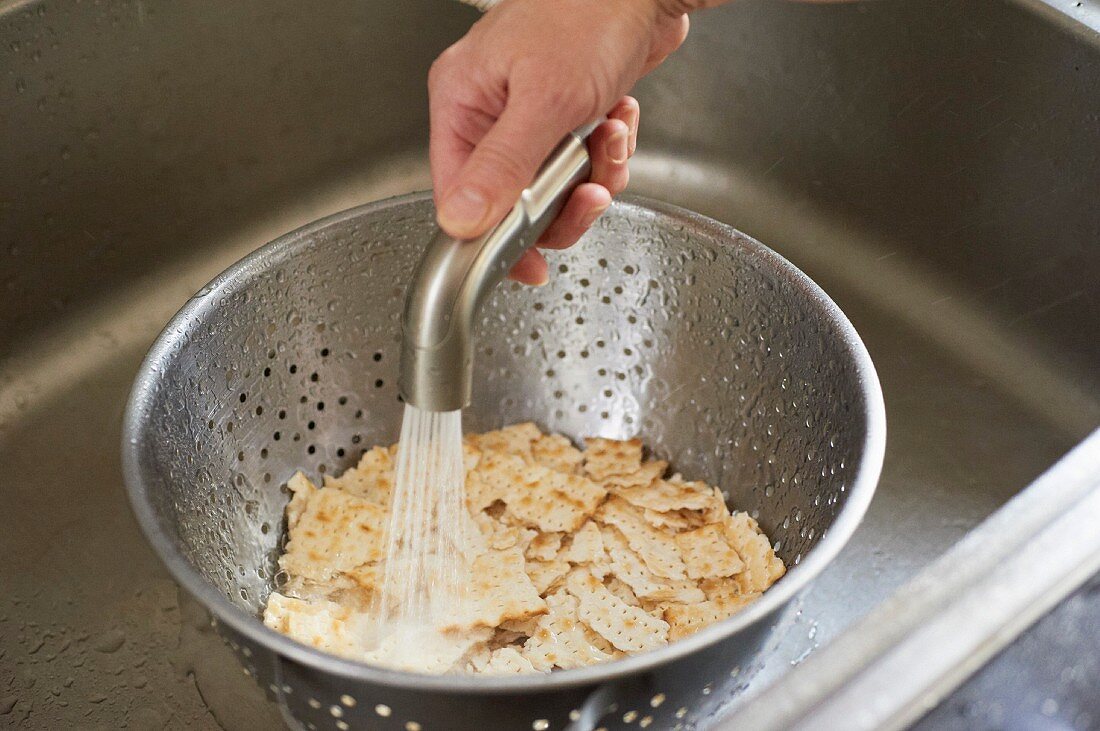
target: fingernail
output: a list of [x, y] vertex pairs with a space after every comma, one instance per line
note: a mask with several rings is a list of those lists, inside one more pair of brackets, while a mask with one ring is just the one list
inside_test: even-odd
[[474, 235], [478, 230], [488, 214], [489, 207], [486, 199], [478, 190], [468, 187], [459, 187], [451, 192], [444, 200], [439, 211], [440, 222], [443, 227], [461, 235]]
[[589, 210], [582, 222], [584, 227], [587, 228], [593, 225], [596, 220], [606, 211], [609, 206], [607, 205], [595, 207]]
[[628, 150], [628, 134], [621, 132], [616, 132], [607, 141], [605, 150], [612, 163], [617, 164], [625, 163], [629, 155]]
[[632, 110], [630, 117], [629, 128], [630, 128], [629, 139], [629, 148], [628, 153], [631, 157], [635, 153], [637, 144], [637, 137], [640, 120], [640, 112], [637, 110]]
[[548, 271], [542, 271], [540, 280], [533, 283], [533, 286], [542, 287], [548, 284], [549, 280], [549, 275]]

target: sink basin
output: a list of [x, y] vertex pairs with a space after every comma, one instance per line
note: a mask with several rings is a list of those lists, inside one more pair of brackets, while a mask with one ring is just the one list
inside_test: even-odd
[[[474, 10], [448, 2], [332, 2], [309, 8], [284, 0], [181, 4], [158, 0], [107, 0], [63, 5], [33, 1], [0, 3], [0, 455], [7, 479], [0, 539], [0, 720], [40, 727], [169, 726], [242, 729], [280, 724], [277, 710], [240, 670], [197, 608], [181, 595], [139, 534], [122, 492], [117, 443], [123, 403], [140, 358], [160, 328], [194, 291], [240, 256], [298, 225], [362, 202], [428, 187], [425, 75], [431, 60], [477, 18]], [[769, 684], [861, 617], [1028, 484], [1100, 423], [1100, 209], [1094, 199], [1100, 172], [1100, 53], [1089, 37], [1028, 8], [994, 0], [885, 0], [852, 6], [746, 2], [698, 14], [686, 47], [638, 88], [644, 120], [630, 189], [725, 221], [766, 243], [814, 278], [849, 315], [871, 352], [884, 387], [889, 427], [886, 462], [877, 496], [858, 535], [791, 613], [749, 685]]]

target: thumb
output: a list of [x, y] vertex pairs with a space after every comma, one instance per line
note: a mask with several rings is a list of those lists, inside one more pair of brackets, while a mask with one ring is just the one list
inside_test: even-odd
[[441, 198], [437, 215], [440, 226], [450, 235], [460, 238], [472, 238], [482, 234], [498, 222], [515, 203], [523, 189], [529, 185], [541, 164], [572, 125], [570, 119], [564, 119], [561, 110], [550, 111], [542, 104], [512, 98], [497, 120], [473, 150]]

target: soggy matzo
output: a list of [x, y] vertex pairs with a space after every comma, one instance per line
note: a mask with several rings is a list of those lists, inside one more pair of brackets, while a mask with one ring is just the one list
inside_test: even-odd
[[317, 487], [299, 472], [288, 484], [293, 496], [287, 507], [288, 542], [278, 564], [285, 580], [270, 597], [263, 616], [266, 625], [303, 643], [347, 658], [419, 672], [506, 675], [576, 668], [659, 647], [729, 617], [752, 602], [786, 572], [756, 521], [744, 513], [730, 512], [716, 487], [668, 474], [668, 463], [647, 458], [641, 440], [588, 439], [583, 451], [561, 435], [543, 434], [534, 424], [526, 423], [464, 438], [466, 502], [470, 515], [465, 531], [470, 576], [465, 596], [446, 624], [411, 642], [394, 637], [367, 644], [385, 565], [385, 543], [394, 486], [396, 446], [368, 449], [355, 467]]

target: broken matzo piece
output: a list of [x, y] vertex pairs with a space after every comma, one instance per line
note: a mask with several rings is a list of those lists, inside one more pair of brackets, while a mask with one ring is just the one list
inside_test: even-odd
[[656, 480], [652, 484], [630, 487], [610, 486], [610, 491], [637, 507], [662, 512], [685, 509], [690, 510], [704, 510], [712, 505], [714, 498], [711, 488], [700, 482], [687, 483]]
[[473, 522], [477, 527], [485, 546], [489, 549], [498, 551], [516, 547], [525, 552], [534, 539], [539, 535], [536, 531], [520, 526], [511, 525], [500, 521], [483, 512], [479, 512], [474, 517]]
[[471, 627], [496, 627], [506, 620], [526, 619], [546, 612], [546, 602], [542, 599], [525, 571], [525, 562], [522, 551], [518, 547], [500, 551], [490, 551], [478, 557], [469, 571], [471, 579], [465, 602], [456, 610], [454, 618], [443, 629], [463, 629]]
[[523, 654], [537, 670], [548, 671], [555, 667], [566, 669], [579, 667], [612, 659], [612, 655], [593, 646], [586, 635], [584, 626], [577, 618], [578, 601], [575, 597], [563, 590], [550, 594], [547, 598], [548, 613], [539, 618], [536, 628], [524, 645]]
[[758, 523], [746, 513], [738, 512], [731, 515], [722, 524], [726, 539], [737, 552], [745, 565], [745, 569], [737, 577], [744, 593], [761, 592], [768, 588], [784, 574], [786, 569], [783, 563], [775, 554], [768, 539], [760, 531]]
[[543, 435], [536, 425], [530, 422], [526, 422], [508, 426], [501, 429], [480, 434], [468, 435], [465, 439], [483, 453], [490, 452], [504, 453], [517, 456], [526, 461], [531, 461], [532, 457], [531, 450], [531, 443]]
[[313, 492], [290, 534], [285, 553], [280, 559], [280, 566], [291, 575], [317, 580], [321, 580], [377, 561], [384, 557], [385, 549], [384, 535], [386, 511], [376, 504], [332, 488], [323, 488]]
[[731, 576], [743, 570], [745, 566], [736, 550], [728, 543], [722, 527], [712, 524], [693, 530], [677, 534], [675, 539], [686, 567], [688, 577], [692, 579], [713, 578]]
[[531, 451], [534, 461], [542, 465], [555, 470], [571, 474], [577, 473], [580, 465], [583, 461], [583, 454], [573, 446], [569, 439], [560, 435], [553, 434], [540, 436], [531, 443]]
[[299, 642], [343, 657], [358, 658], [362, 655], [362, 648], [371, 620], [367, 614], [358, 613], [330, 601], [322, 600], [312, 602], [272, 592], [269, 596], [262, 620], [268, 627], [289, 636]]
[[526, 571], [532, 583], [540, 595], [544, 594], [569, 572], [571, 566], [568, 562], [557, 560], [546, 561], [528, 560], [526, 564]]
[[528, 466], [520, 456], [496, 452], [484, 452], [481, 456], [475, 469], [467, 473], [465, 484], [466, 497], [468, 509], [473, 513], [483, 510], [498, 501], [504, 501], [507, 495], [519, 484], [524, 484], [530, 479]]
[[466, 474], [476, 469], [481, 459], [481, 450], [464, 440], [463, 445], [463, 466]]
[[338, 477], [326, 475], [324, 483], [326, 488], [337, 488], [353, 495], [386, 507], [390, 505], [392, 488], [394, 484], [394, 455], [390, 448], [376, 446], [363, 454], [357, 466], [350, 468]]
[[667, 472], [668, 463], [664, 461], [647, 461], [636, 470], [628, 474], [617, 474], [606, 477], [602, 482], [610, 487], [616, 487], [623, 490], [636, 489], [642, 490], [649, 487]]
[[514, 632], [530, 637], [533, 633], [539, 622], [544, 615], [536, 617], [532, 617], [521, 620], [506, 620], [500, 624], [499, 629], [503, 631]]
[[481, 642], [476, 644], [468, 650], [465, 656], [460, 662], [460, 667], [464, 667], [467, 672], [479, 673], [483, 671], [491, 658], [492, 650], [487, 642]]
[[553, 560], [558, 554], [565, 533], [561, 532], [547, 532], [537, 534], [526, 548], [525, 555], [528, 559], [547, 561]]
[[697, 631], [703, 627], [726, 619], [760, 596], [759, 592], [739, 595], [724, 601], [706, 600], [708, 601], [688, 605], [678, 604], [669, 606], [665, 609], [664, 618], [669, 624], [669, 641], [674, 641]]
[[608, 526], [603, 530], [603, 538], [607, 553], [610, 558], [610, 572], [629, 586], [636, 596], [642, 599], [689, 603], [705, 600], [704, 594], [693, 582], [685, 579], [674, 580], [654, 575], [630, 547], [626, 539], [616, 528]]
[[567, 590], [579, 600], [577, 614], [581, 621], [608, 641], [616, 648], [625, 652], [641, 652], [667, 644], [669, 625], [665, 621], [654, 617], [641, 608], [629, 605], [610, 592], [598, 579], [583, 571], [574, 571], [567, 580]]
[[632, 590], [630, 586], [616, 576], [612, 576], [604, 580], [605, 585], [609, 591], [625, 603], [634, 606], [641, 606], [641, 602]]
[[579, 528], [600, 504], [606, 495], [606, 489], [582, 476], [559, 472], [533, 464], [530, 469], [536, 474], [534, 479], [526, 483], [515, 484], [504, 499], [507, 506], [507, 513], [520, 521], [541, 531], [573, 531]]
[[604, 558], [604, 546], [599, 527], [594, 521], [588, 520], [579, 530], [572, 535], [571, 543], [561, 552], [561, 558], [575, 564], [582, 564], [600, 561]]
[[497, 628], [489, 641], [488, 646], [491, 651], [506, 647], [516, 647], [520, 646], [525, 642], [529, 635], [522, 633]]
[[709, 523], [701, 511], [685, 510], [676, 510], [664, 512], [655, 511], [647, 508], [643, 510], [644, 520], [658, 529], [667, 529], [675, 532], [697, 528]]
[[537, 672], [529, 658], [520, 653], [515, 647], [503, 647], [492, 652], [490, 660], [486, 665], [483, 672], [490, 675], [502, 675]]
[[707, 599], [721, 604], [738, 601], [743, 594], [740, 582], [734, 577], [709, 578], [699, 582], [699, 587], [704, 593]]
[[686, 570], [677, 545], [672, 535], [655, 528], [645, 520], [640, 510], [621, 498], [612, 497], [601, 506], [596, 515], [597, 519], [606, 525], [610, 525], [619, 529], [631, 547], [654, 574], [670, 579], [686, 579]]
[[287, 486], [293, 495], [286, 508], [288, 530], [294, 530], [307, 506], [318, 489], [302, 472], [298, 471], [288, 481]]
[[642, 453], [642, 443], [639, 439], [617, 440], [593, 437], [585, 440], [586, 446], [584, 453], [585, 463], [584, 467], [586, 474], [596, 481], [602, 481], [614, 475], [628, 475], [637, 471], [641, 467]]
[[393, 632], [382, 637], [377, 646], [362, 654], [362, 661], [399, 670], [433, 673], [445, 673], [463, 661], [475, 647], [488, 641], [494, 631], [489, 628], [479, 628], [462, 631], [437, 631], [431, 628]]

